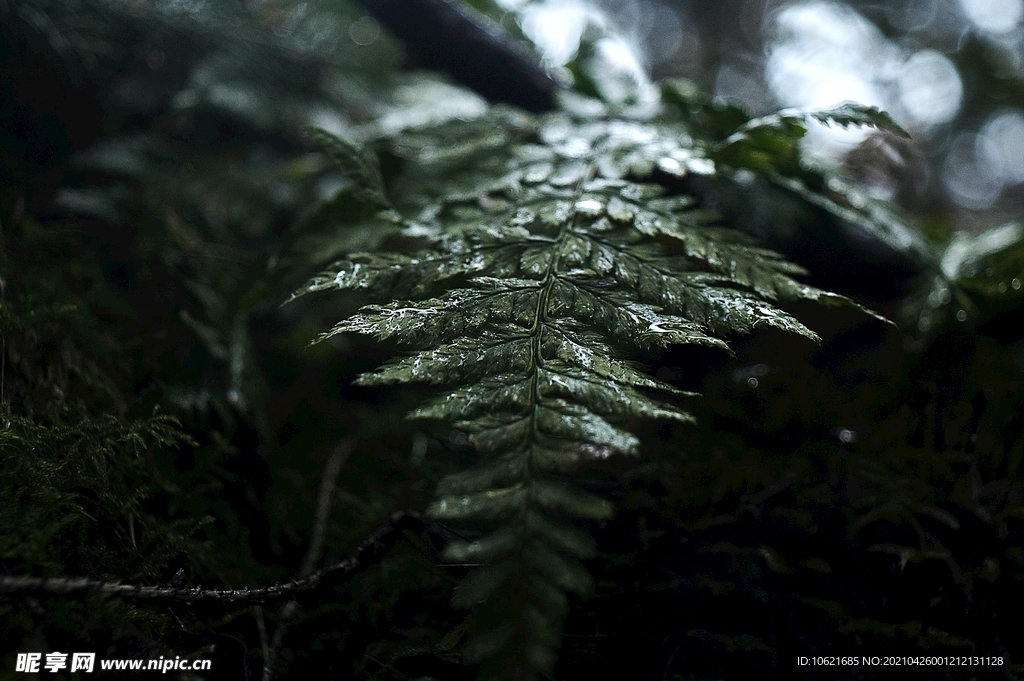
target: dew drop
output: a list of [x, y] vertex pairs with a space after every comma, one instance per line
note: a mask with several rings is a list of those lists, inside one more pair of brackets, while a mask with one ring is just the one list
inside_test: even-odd
[[739, 184], [745, 186], [749, 186], [753, 184], [756, 179], [756, 175], [752, 171], [745, 169], [740, 169], [734, 173], [734, 180]]
[[358, 45], [363, 46], [367, 46], [372, 44], [378, 40], [381, 34], [380, 24], [370, 16], [364, 16], [351, 24], [349, 28], [349, 34], [352, 41]]
[[685, 175], [685, 171], [680, 163], [674, 159], [669, 157], [665, 157], [658, 160], [657, 165], [662, 171], [672, 175], [679, 176]]
[[961, 322], [965, 321], [967, 317], [965, 310], [961, 309], [957, 311], [956, 316], [957, 320]]
[[600, 214], [603, 210], [604, 206], [598, 201], [594, 199], [585, 199], [578, 201], [575, 205], [576, 211], [586, 216], [595, 216]]
[[747, 385], [751, 388], [756, 388], [758, 385], [758, 379], [754, 377], [750, 377], [747, 381]]
[[694, 158], [686, 160], [686, 167], [691, 172], [702, 175], [713, 175], [715, 172], [715, 164], [711, 159], [703, 158]]

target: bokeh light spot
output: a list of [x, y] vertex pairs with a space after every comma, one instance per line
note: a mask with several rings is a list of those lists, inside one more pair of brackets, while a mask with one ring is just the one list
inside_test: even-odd
[[934, 50], [921, 50], [912, 55], [904, 64], [897, 80], [901, 102], [907, 114], [919, 124], [929, 126], [947, 122], [953, 118], [960, 108], [963, 92], [962, 83], [957, 69], [947, 57]]
[[953, 142], [944, 160], [942, 168], [942, 180], [951, 198], [960, 206], [975, 210], [988, 208], [998, 196], [1001, 190], [1001, 184], [993, 180], [990, 175], [979, 167], [976, 151], [978, 146], [976, 134], [971, 133], [962, 133]]
[[1017, 27], [1024, 16], [1024, 0], [960, 0], [961, 7], [968, 18], [981, 30], [999, 34], [1008, 32]]
[[589, 21], [596, 18], [594, 10], [577, 0], [550, 0], [526, 6], [522, 15], [522, 30], [539, 48], [544, 59], [550, 66], [562, 66], [571, 60], [578, 50], [583, 33]]
[[1024, 182], [1024, 115], [1018, 110], [1003, 110], [993, 115], [982, 127], [977, 141], [979, 158], [986, 172], [999, 182], [1007, 184], [1015, 184]]

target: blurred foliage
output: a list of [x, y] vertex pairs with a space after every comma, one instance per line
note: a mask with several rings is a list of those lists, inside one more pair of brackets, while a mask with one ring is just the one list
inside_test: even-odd
[[[1017, 217], [1024, 202], [1024, 184], [1019, 177], [1001, 177], [985, 148], [986, 124], [1005, 113], [1020, 113], [1024, 94], [1024, 12], [1016, 0], [998, 2], [903, 0], [881, 3], [864, 0], [825, 1], [813, 0], [727, 0], [713, 4], [686, 0], [597, 0], [610, 22], [618, 26], [658, 78], [680, 75], [694, 80], [702, 89], [763, 115], [783, 106], [810, 105], [796, 100], [810, 93], [837, 101], [815, 101], [815, 106], [828, 106], [844, 98], [858, 98], [850, 92], [869, 92], [875, 100], [867, 102], [889, 110], [913, 135], [908, 143], [873, 134], [838, 153], [848, 171], [870, 189], [887, 196], [922, 219], [941, 224], [945, 236], [962, 229], [973, 231]], [[954, 108], [936, 124], [923, 123], [910, 115], [905, 102], [920, 96], [927, 119], [929, 101], [938, 105], [948, 89], [959, 92]], [[913, 58], [921, 54], [948, 60], [951, 73], [921, 73], [915, 78], [903, 77]], [[791, 48], [799, 58], [784, 65], [772, 59]], [[1023, 143], [1019, 135], [1003, 140], [1007, 152]], [[783, 77], [798, 88], [781, 88], [775, 79]]]
[[[311, 340], [370, 301], [365, 291], [284, 299], [310, 275], [351, 252], [422, 249], [426, 235], [402, 227], [436, 220], [441, 197], [474, 204], [483, 175], [451, 137], [436, 138], [447, 122], [464, 139], [485, 136], [493, 163], [513, 147], [521, 114], [509, 109], [499, 125], [485, 101], [438, 75], [397, 68], [417, 62], [364, 11], [349, 3], [209, 0], [194, 3], [0, 0], [0, 573], [242, 588], [294, 578], [310, 543], [325, 463], [343, 442], [354, 443], [329, 504], [321, 565], [341, 560], [396, 509], [427, 509], [439, 481], [476, 460], [461, 431], [402, 418], [434, 393], [424, 386], [353, 386], [352, 381], [396, 354], [396, 345], [344, 334], [308, 348]], [[657, 94], [606, 67], [598, 33], [590, 32], [568, 71], [577, 77], [577, 106], [642, 109], [663, 97], [670, 126], [683, 126], [722, 171], [712, 178], [648, 167], [658, 182], [803, 266], [807, 284], [862, 300], [899, 324], [886, 326], [856, 310], [788, 302], [783, 308], [822, 338], [820, 346], [767, 330], [728, 340], [735, 356], [710, 348], [653, 347], [633, 355], [657, 381], [704, 396], [682, 404], [698, 423], [633, 425], [642, 459], [608, 458], [575, 483], [615, 503], [616, 517], [589, 526], [598, 548], [584, 563], [595, 585], [589, 598], [571, 594], [553, 678], [746, 678], [753, 669], [778, 678], [875, 678], [877, 669], [795, 667], [796, 655], [970, 654], [1004, 657], [1004, 666], [968, 669], [974, 679], [1014, 679], [1024, 675], [1018, 615], [1024, 603], [1024, 489], [1024, 350], [1019, 329], [1024, 261], [1013, 187], [988, 215], [951, 209], [933, 175], [922, 194], [895, 192], [898, 208], [834, 170], [800, 162], [806, 115], [755, 116], [707, 95], [715, 82], [663, 81]], [[412, 540], [344, 586], [328, 589], [289, 623], [273, 673], [278, 678], [474, 679], [479, 669], [461, 662], [470, 622], [450, 604], [470, 566], [433, 563], [424, 548]], [[93, 651], [106, 658], [212, 657], [214, 678], [257, 678], [281, 613], [270, 607], [239, 612], [98, 598], [1, 594], [0, 678], [13, 677], [16, 652]], [[1013, 103], [1021, 79], [1000, 66], [990, 40], [972, 38], [946, 51], [969, 84], [959, 118], [931, 133], [919, 153], [938, 164], [960, 130]], [[875, 186], [876, 172], [911, 187], [912, 173], [884, 163], [887, 148], [916, 153], [896, 132], [882, 130], [846, 160], [846, 172]], [[719, 59], [735, 44], [762, 49], [762, 28], [736, 30], [737, 3], [688, 6], [692, 16], [717, 27]], [[487, 1], [474, 3], [522, 37], [516, 14]], [[889, 125], [879, 112], [846, 110], [856, 122]], [[890, 10], [863, 8], [894, 38], [903, 30], [875, 16]], [[922, 47], [937, 39], [920, 30], [900, 38]], [[928, 218], [926, 236], [910, 226], [906, 213]], [[965, 669], [933, 668], [933, 678], [961, 678]], [[718, 69], [681, 70], [697, 81]], [[476, 527], [456, 527], [471, 544]]]

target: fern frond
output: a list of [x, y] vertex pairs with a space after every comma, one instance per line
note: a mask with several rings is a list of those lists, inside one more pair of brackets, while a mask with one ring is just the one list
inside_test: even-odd
[[643, 372], [629, 359], [638, 349], [688, 344], [728, 350], [728, 337], [771, 326], [815, 340], [817, 335], [777, 305], [800, 299], [852, 304], [846, 299], [797, 282], [801, 269], [718, 224], [696, 197], [671, 189], [687, 174], [715, 175], [717, 166], [681, 125], [626, 117], [559, 113], [524, 121], [500, 114], [415, 132], [397, 143], [436, 176], [458, 168], [464, 181], [457, 190], [433, 199], [427, 190], [404, 232], [426, 247], [411, 253], [353, 254], [310, 282], [304, 290], [361, 289], [378, 299], [322, 336], [353, 332], [399, 341], [413, 350], [358, 379], [366, 386], [418, 382], [443, 386], [448, 391], [412, 412], [411, 417], [453, 422], [480, 454], [477, 465], [442, 480], [428, 514], [435, 518], [483, 523], [492, 529], [477, 540], [451, 544], [445, 556], [452, 561], [482, 563], [461, 585], [455, 603], [474, 610], [472, 635], [463, 653], [470, 662], [483, 662], [483, 678], [531, 678], [551, 672], [570, 593], [586, 594], [592, 581], [580, 561], [593, 555], [593, 541], [571, 522], [609, 518], [614, 510], [608, 501], [573, 485], [570, 474], [590, 462], [616, 454], [639, 455], [642, 444], [629, 427], [638, 419], [692, 420], [688, 413], [669, 401], [681, 391]]

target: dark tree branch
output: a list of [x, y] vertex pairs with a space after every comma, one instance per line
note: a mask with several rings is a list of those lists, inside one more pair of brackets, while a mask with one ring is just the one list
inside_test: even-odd
[[408, 51], [418, 66], [444, 71], [458, 81], [492, 101], [510, 103], [535, 112], [555, 109], [555, 92], [561, 87], [541, 65], [536, 57], [509, 37], [496, 23], [453, 0], [356, 0], [406, 45]]

